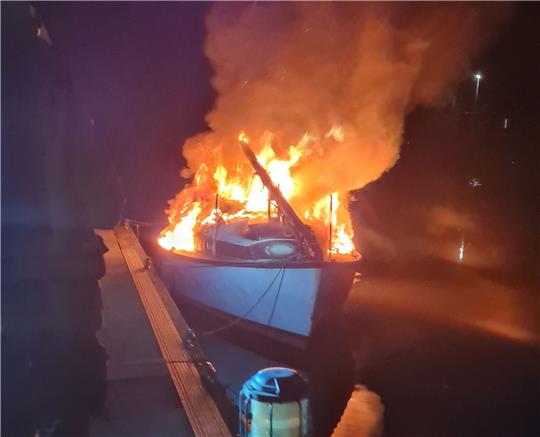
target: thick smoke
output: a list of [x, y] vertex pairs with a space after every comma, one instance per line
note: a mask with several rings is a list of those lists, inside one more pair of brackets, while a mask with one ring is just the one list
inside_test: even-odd
[[[506, 7], [498, 4], [397, 3], [264, 3], [216, 3], [207, 18], [208, 35], [205, 50], [214, 70], [212, 83], [217, 93], [216, 105], [207, 117], [210, 132], [191, 139], [183, 146], [189, 169], [195, 171], [202, 162], [215, 158], [230, 168], [243, 158], [236, 139], [242, 129], [254, 140], [268, 130], [275, 135], [274, 148], [277, 154], [282, 154], [308, 131], [312, 139], [306, 146], [306, 154], [293, 170], [303, 183], [301, 202], [312, 202], [331, 192], [343, 192], [359, 188], [376, 179], [393, 166], [399, 157], [405, 115], [417, 105], [437, 103], [450, 86], [467, 74], [472, 57], [486, 44], [489, 34], [498, 26], [506, 12]], [[333, 126], [340, 126], [344, 135], [327, 135]]]

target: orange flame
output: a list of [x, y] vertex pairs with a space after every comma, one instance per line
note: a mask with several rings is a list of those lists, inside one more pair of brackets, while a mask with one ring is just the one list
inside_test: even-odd
[[173, 229], [166, 230], [162, 237], [160, 237], [158, 241], [161, 246], [168, 250], [174, 249], [188, 251], [195, 251], [195, 240], [194, 229], [197, 223], [197, 220], [201, 211], [201, 207], [199, 202], [196, 202], [191, 205], [186, 205], [180, 216], [180, 220], [171, 228]]
[[[169, 224], [162, 232], [158, 242], [164, 249], [171, 250], [193, 252], [197, 249], [197, 232], [202, 227], [216, 222], [218, 218], [226, 222], [238, 220], [260, 220], [266, 216], [269, 208], [269, 192], [260, 179], [253, 174], [253, 169], [240, 162], [235, 163], [231, 172], [224, 164], [210, 159], [199, 166], [192, 183], [181, 191], [168, 210]], [[282, 156], [278, 157], [272, 145], [273, 135], [267, 132], [261, 138], [257, 158], [284, 196], [308, 222], [332, 227], [330, 254], [350, 254], [355, 252], [352, 236], [352, 228], [347, 208], [343, 204], [338, 193], [321, 193], [322, 197], [311, 205], [302, 198], [304, 184], [309, 184], [309, 181], [301, 181], [294, 174], [295, 166], [312, 152], [308, 147], [311, 137], [306, 133], [297, 144], [290, 146]], [[329, 131], [328, 136], [338, 141], [343, 140], [343, 130], [337, 125]], [[237, 140], [248, 143], [251, 139], [242, 131]], [[330, 214], [330, 195], [334, 204]], [[216, 192], [220, 205], [216, 208]]]

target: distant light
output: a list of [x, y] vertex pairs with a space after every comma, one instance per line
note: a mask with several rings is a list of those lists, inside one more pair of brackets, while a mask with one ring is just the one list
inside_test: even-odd
[[464, 256], [464, 238], [458, 248], [458, 260], [459, 262], [463, 262]]
[[478, 72], [473, 75], [473, 79], [475, 80], [475, 103], [479, 102], [478, 101], [479, 87], [480, 81], [483, 77], [483, 75], [479, 72]]
[[52, 41], [48, 32], [48, 31], [43, 23], [40, 27], [36, 28], [36, 37], [44, 41], [49, 45], [52, 45]]
[[504, 129], [507, 129], [508, 127], [508, 118], [505, 118], [504, 121]]
[[478, 177], [472, 177], [468, 182], [469, 185], [474, 188], [481, 187], [482, 185]]

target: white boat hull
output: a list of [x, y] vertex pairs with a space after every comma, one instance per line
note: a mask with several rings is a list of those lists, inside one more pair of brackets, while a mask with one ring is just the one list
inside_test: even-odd
[[162, 275], [174, 297], [191, 301], [199, 306], [259, 325], [259, 331], [273, 337], [280, 333], [305, 338], [309, 337], [317, 323], [339, 315], [350, 289], [356, 269], [357, 263], [320, 262], [316, 263], [288, 263], [284, 264], [270, 263], [229, 263], [212, 261], [170, 253], [162, 262]]

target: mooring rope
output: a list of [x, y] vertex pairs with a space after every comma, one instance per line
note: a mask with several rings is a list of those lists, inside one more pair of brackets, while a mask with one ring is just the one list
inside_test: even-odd
[[283, 281], [285, 273], [285, 267], [282, 268], [282, 273], [276, 294], [270, 316], [268, 322], [268, 326], [271, 326], [271, 324], [277, 304], [279, 296]]
[[[209, 336], [226, 330], [234, 326], [245, 319], [259, 304], [269, 292], [280, 274], [281, 274], [281, 277], [268, 321], [268, 325], [270, 326], [275, 312], [285, 273], [285, 264], [279, 268], [279, 269], [266, 289], [253, 305], [243, 314], [235, 319], [224, 325], [215, 329], [204, 332], [197, 335], [199, 337]], [[163, 225], [163, 223], [153, 223], [127, 218], [124, 221], [126, 225], [134, 224], [142, 226], [154, 226]], [[212, 266], [200, 266], [208, 268]]]
[[[218, 328], [208, 331], [202, 333], [197, 335], [199, 337], [203, 337], [216, 334], [216, 333], [224, 331], [234, 326], [245, 319], [258, 305], [268, 293], [277, 279], [281, 272], [282, 274], [282, 280], [284, 275], [285, 270], [285, 266], [282, 266], [277, 272], [270, 283], [266, 289], [253, 305], [241, 316], [240, 316], [228, 323]], [[276, 295], [276, 301], [279, 294], [282, 283], [281, 279]], [[274, 309], [277, 303], [274, 302]], [[273, 316], [273, 310], [271, 316]]]

